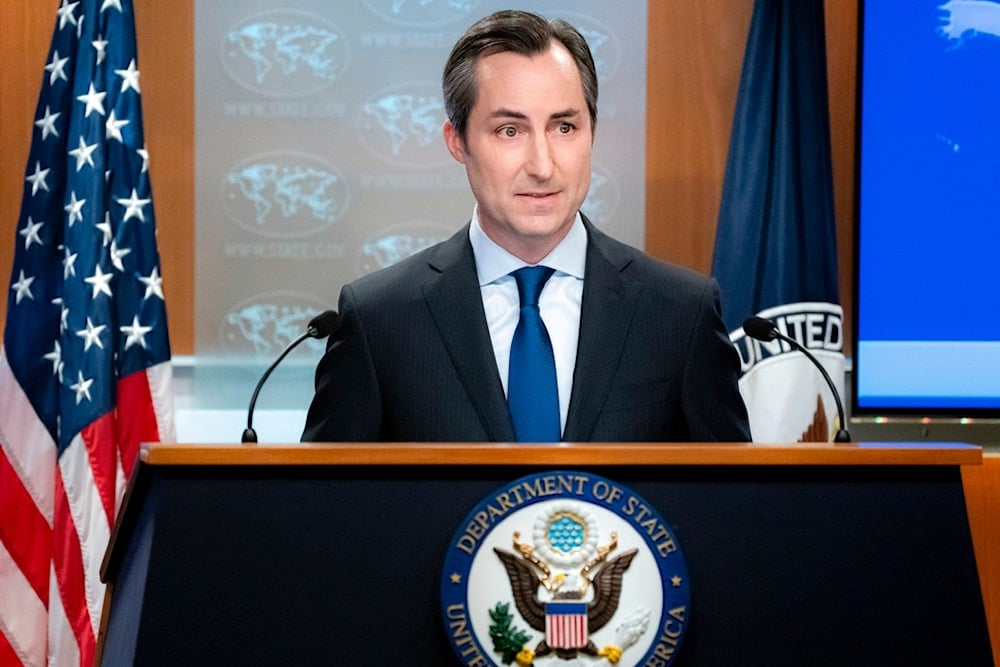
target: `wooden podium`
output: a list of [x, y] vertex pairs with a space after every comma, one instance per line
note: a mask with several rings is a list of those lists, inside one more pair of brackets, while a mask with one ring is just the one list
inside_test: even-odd
[[827, 445], [688, 444], [432, 445], [369, 444], [209, 446], [152, 444], [143, 447], [101, 572], [110, 589], [99, 646], [100, 665], [458, 665], [441, 619], [439, 588], [445, 556], [454, 535], [475, 505], [513, 479], [545, 470], [588, 471], [624, 484], [650, 502], [671, 526], [684, 552], [691, 583], [691, 618], [675, 665], [993, 665], [992, 655], [961, 483], [960, 466], [980, 464], [983, 452], [971, 445], [886, 443]]

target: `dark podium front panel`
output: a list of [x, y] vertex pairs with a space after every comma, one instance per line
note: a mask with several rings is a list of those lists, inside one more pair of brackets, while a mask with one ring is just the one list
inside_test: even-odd
[[[500, 487], [526, 474], [550, 469], [589, 471], [628, 486], [655, 506], [683, 548], [690, 576], [691, 607], [687, 633], [673, 665], [993, 665], [958, 464], [909, 464], [905, 455], [870, 464], [801, 447], [778, 450], [745, 445], [732, 457], [694, 447], [653, 445], [641, 455], [634, 446], [526, 448], [506, 447], [494, 455], [484, 448], [393, 448], [394, 455], [379, 456], [379, 449], [337, 446], [281, 449], [203, 448], [190, 457], [161, 444], [144, 450], [104, 567], [112, 591], [102, 634], [101, 662], [107, 665], [459, 665], [441, 620], [439, 588], [446, 551], [470, 510]], [[535, 664], [560, 665], [555, 658]]]

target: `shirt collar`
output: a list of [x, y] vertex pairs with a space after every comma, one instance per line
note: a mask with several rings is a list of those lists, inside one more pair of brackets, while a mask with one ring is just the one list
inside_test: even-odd
[[[474, 211], [470, 226], [469, 236], [474, 254], [480, 286], [492, 283], [518, 269], [527, 265], [524, 261], [516, 257], [490, 239], [482, 229], [478, 219], [478, 206]], [[568, 233], [558, 245], [545, 257], [538, 264], [550, 267], [561, 273], [580, 279], [584, 278], [586, 258], [587, 234], [579, 212], [576, 217]]]

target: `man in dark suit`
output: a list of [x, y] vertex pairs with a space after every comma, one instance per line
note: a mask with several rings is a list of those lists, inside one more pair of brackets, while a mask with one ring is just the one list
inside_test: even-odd
[[[696, 273], [652, 258], [605, 235], [579, 212], [590, 185], [591, 155], [597, 116], [597, 78], [591, 54], [583, 37], [568, 24], [521, 11], [503, 11], [476, 22], [456, 43], [445, 69], [443, 84], [447, 115], [443, 136], [450, 152], [465, 168], [477, 204], [471, 221], [450, 239], [344, 287], [339, 298], [342, 326], [317, 368], [316, 387], [302, 439], [309, 441], [750, 441], [747, 413], [737, 387], [738, 358], [722, 323], [717, 282]], [[551, 394], [554, 425], [548, 437], [527, 437], [512, 415], [506, 396], [515, 381], [516, 331], [519, 326], [519, 268], [547, 266], [538, 302], [552, 373], [550, 390], [529, 386], [528, 404]]]

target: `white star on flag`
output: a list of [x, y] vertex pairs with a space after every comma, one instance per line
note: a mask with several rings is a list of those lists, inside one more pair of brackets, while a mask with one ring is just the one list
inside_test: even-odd
[[108, 41], [103, 39], [98, 39], [91, 42], [96, 52], [96, 61], [98, 65], [104, 62]]
[[123, 140], [121, 130], [124, 126], [128, 125], [130, 121], [126, 120], [120, 120], [116, 118], [114, 108], [109, 113], [105, 126], [106, 126], [106, 133], [105, 137], [108, 139], [115, 139], [121, 143]]
[[31, 183], [32, 187], [32, 197], [41, 189], [47, 192], [49, 190], [46, 179], [51, 170], [47, 168], [42, 170], [40, 163], [36, 161], [35, 169], [33, 174], [26, 177], [27, 182]]
[[57, 138], [60, 136], [54, 124], [61, 114], [60, 112], [51, 113], [48, 105], [46, 105], [43, 117], [36, 121], [35, 125], [41, 129], [42, 133], [41, 137], [43, 141], [51, 134]]
[[144, 349], [146, 346], [145, 334], [152, 331], [152, 327], [142, 326], [139, 321], [138, 315], [134, 315], [131, 326], [121, 326], [119, 330], [127, 336], [124, 348], [126, 351], [134, 344], [139, 343]]
[[68, 323], [69, 309], [62, 304], [62, 298], [57, 298], [53, 299], [53, 303], [60, 306], [60, 325], [59, 330], [61, 334], [69, 330]]
[[76, 404], [79, 405], [84, 396], [89, 401], [93, 401], [90, 392], [90, 388], [94, 381], [93, 379], [84, 379], [82, 372], [81, 370], [78, 374], [78, 381], [69, 387], [76, 393]]
[[52, 351], [44, 355], [43, 358], [53, 363], [53, 375], [58, 375], [60, 382], [62, 381], [62, 370], [64, 366], [61, 359], [61, 347], [58, 339], [54, 341], [54, 347]]
[[112, 240], [110, 251], [110, 258], [113, 265], [118, 271], [123, 272], [124, 270], [124, 266], [122, 259], [132, 251], [126, 248], [122, 249], [118, 248], [116, 241]]
[[127, 221], [133, 217], [137, 217], [142, 221], [146, 221], [142, 210], [145, 205], [150, 203], [151, 200], [147, 198], [143, 199], [138, 197], [136, 190], [133, 188], [130, 198], [122, 198], [116, 200], [118, 204], [127, 207], [122, 221]]
[[[11, 288], [15, 293], [16, 304], [20, 304], [22, 300], [25, 296], [30, 299], [35, 299], [30, 288], [36, 277], [25, 277], [23, 270], [19, 271], [19, 280], [13, 283]], [[147, 288], [147, 298], [149, 291]]]
[[82, 209], [87, 199], [77, 200], [75, 191], [71, 193], [70, 203], [65, 206], [64, 209], [68, 215], [67, 221], [70, 228], [73, 226], [74, 222], [83, 220], [83, 216]]
[[95, 343], [99, 349], [105, 349], [100, 339], [100, 335], [106, 327], [106, 325], [94, 325], [89, 315], [86, 319], [86, 324], [85, 328], [77, 331], [76, 335], [84, 339], [84, 352], [88, 351]]
[[45, 223], [43, 222], [34, 223], [29, 215], [26, 226], [18, 233], [26, 238], [24, 246], [26, 250], [31, 247], [32, 243], [43, 245], [38, 233]]
[[92, 155], [98, 145], [96, 144], [87, 145], [82, 135], [79, 140], [79, 144], [78, 148], [68, 151], [68, 155], [75, 157], [76, 161], [76, 171], [80, 171], [84, 164], [88, 164], [92, 167], [95, 167]]
[[54, 83], [58, 80], [68, 81], [65, 71], [65, 65], [69, 62], [70, 58], [59, 58], [59, 52], [54, 50], [52, 59], [45, 68], [50, 73], [49, 80], [50, 85]]
[[140, 72], [136, 68], [135, 60], [133, 59], [129, 64], [128, 68], [115, 70], [115, 73], [123, 78], [120, 91], [123, 93], [130, 88], [134, 89], [136, 92], [140, 92], [139, 79]]
[[114, 274], [110, 273], [104, 273], [101, 268], [100, 264], [95, 266], [95, 271], [93, 276], [84, 279], [85, 282], [92, 285], [92, 299], [96, 298], [98, 294], [103, 293], [110, 297], [113, 296], [109, 283]]
[[79, 101], [85, 103], [86, 107], [84, 114], [87, 118], [92, 111], [97, 111], [102, 117], [105, 113], [103, 102], [107, 94], [106, 92], [97, 92], [92, 82], [87, 93], [76, 97]]
[[112, 236], [110, 217], [110, 211], [105, 211], [103, 222], [95, 224], [96, 229], [102, 232], [102, 246], [107, 246], [111, 240]]
[[68, 279], [71, 276], [75, 276], [75, 270], [74, 265], [79, 253], [71, 253], [69, 249], [64, 247], [65, 256], [63, 260], [64, 274], [64, 280]]
[[81, 3], [77, 2], [70, 2], [67, 0], [62, 0], [62, 3], [60, 7], [57, 11], [57, 15], [59, 20], [59, 28], [60, 30], [64, 29], [67, 23], [72, 23], [73, 25], [77, 25], [77, 20], [74, 14], [75, 8]]
[[154, 267], [151, 273], [148, 277], [139, 276], [138, 280], [146, 286], [146, 290], [143, 299], [146, 300], [152, 295], [158, 296], [161, 300], [164, 298], [162, 290], [162, 280], [159, 275], [158, 269]]

